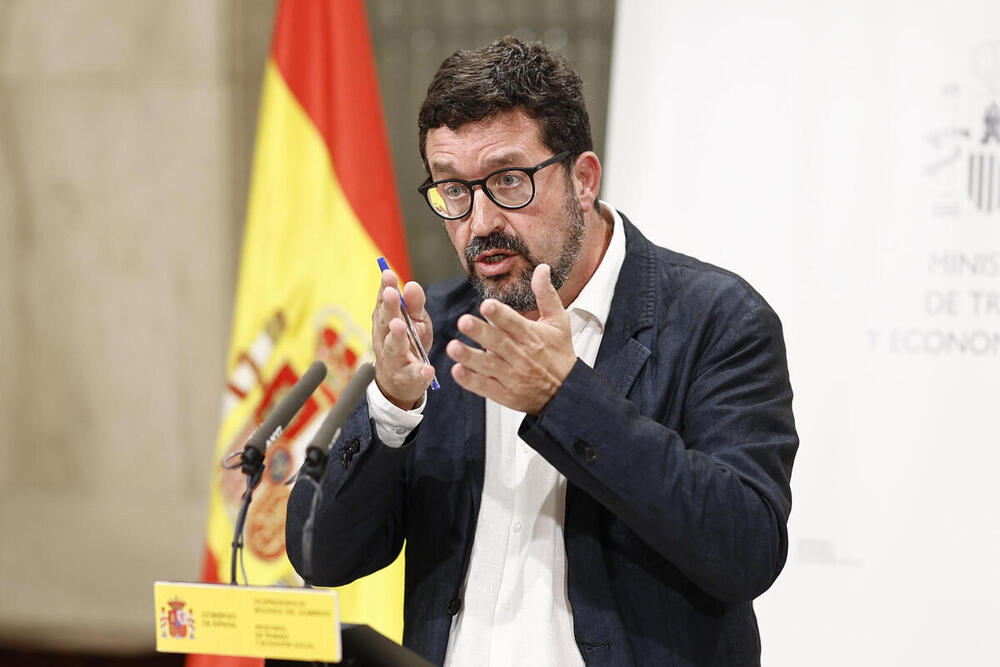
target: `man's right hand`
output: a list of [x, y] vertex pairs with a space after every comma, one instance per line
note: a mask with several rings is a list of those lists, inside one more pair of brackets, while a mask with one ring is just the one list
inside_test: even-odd
[[[382, 271], [381, 283], [372, 319], [372, 338], [376, 361], [376, 382], [379, 389], [386, 398], [401, 409], [408, 410], [418, 407], [422, 398], [434, 375], [434, 368], [424, 362], [409, 340], [397, 289], [398, 279], [393, 270]], [[425, 349], [430, 350], [433, 337], [433, 326], [425, 308], [426, 297], [420, 285], [415, 282], [407, 282], [402, 289], [410, 317]]]

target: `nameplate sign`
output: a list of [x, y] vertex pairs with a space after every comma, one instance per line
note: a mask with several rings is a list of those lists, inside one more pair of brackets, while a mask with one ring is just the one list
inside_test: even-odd
[[167, 582], [154, 582], [156, 616], [156, 651], [170, 653], [194, 653], [309, 661], [338, 662], [342, 659], [338, 601], [334, 590]]

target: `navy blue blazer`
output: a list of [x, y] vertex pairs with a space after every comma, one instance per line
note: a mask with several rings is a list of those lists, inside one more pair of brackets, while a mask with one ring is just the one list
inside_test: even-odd
[[[651, 244], [626, 220], [626, 253], [594, 369], [579, 361], [541, 415], [525, 417], [518, 434], [568, 479], [565, 526], [569, 594], [577, 644], [587, 665], [757, 665], [760, 659], [760, 640], [751, 602], [772, 584], [785, 563], [791, 498], [789, 480], [798, 442], [792, 412], [792, 398], [780, 321], [764, 299], [737, 275]], [[455, 328], [459, 314], [478, 312], [479, 299], [462, 278], [430, 286], [427, 306], [436, 330], [430, 355], [442, 388], [428, 395], [422, 423], [399, 449], [379, 442], [364, 402], [353, 414], [331, 456], [315, 528], [313, 583], [341, 586], [390, 564], [407, 541], [403, 643], [433, 662], [443, 662], [453, 616], [460, 609], [482, 490], [484, 470], [484, 400], [456, 386], [444, 347], [451, 338], [467, 340]], [[291, 563], [302, 569], [301, 532], [312, 494], [309, 485], [297, 483], [288, 503], [286, 542]]]

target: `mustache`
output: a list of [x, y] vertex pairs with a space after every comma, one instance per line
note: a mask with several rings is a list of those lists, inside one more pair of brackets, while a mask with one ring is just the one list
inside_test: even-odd
[[488, 236], [474, 237], [467, 243], [464, 254], [469, 267], [481, 253], [493, 250], [500, 250], [519, 254], [530, 260], [530, 253], [524, 242], [517, 236], [506, 234], [500, 231], [493, 231]]

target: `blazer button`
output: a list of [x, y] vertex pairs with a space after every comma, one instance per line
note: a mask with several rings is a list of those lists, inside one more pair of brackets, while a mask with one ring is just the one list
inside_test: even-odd
[[447, 607], [447, 611], [449, 615], [454, 616], [458, 614], [462, 606], [462, 602], [460, 598], [456, 597], [449, 601]]
[[582, 456], [587, 463], [595, 463], [599, 458], [599, 453], [597, 449], [582, 440], [577, 440], [574, 444], [574, 449], [578, 455]]

